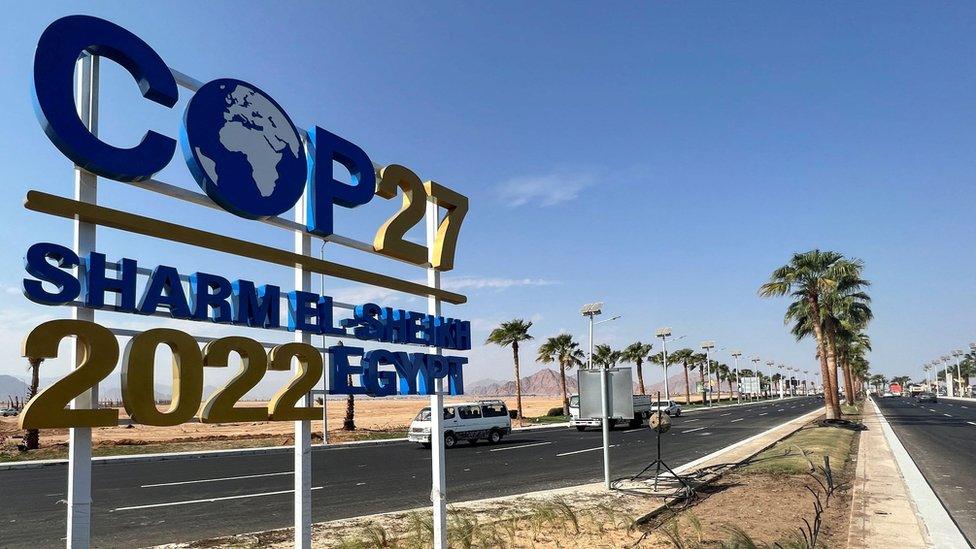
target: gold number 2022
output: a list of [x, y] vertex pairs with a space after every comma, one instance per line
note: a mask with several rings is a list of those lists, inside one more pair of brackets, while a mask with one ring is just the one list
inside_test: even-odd
[[438, 207], [444, 207], [447, 213], [438, 225], [433, 252], [430, 257], [431, 266], [444, 272], [454, 268], [454, 256], [461, 225], [468, 210], [468, 202], [466, 197], [432, 181], [423, 183], [415, 173], [402, 165], [390, 164], [380, 171], [375, 194], [387, 199], [395, 198], [398, 188], [403, 195], [401, 208], [381, 226], [375, 236], [373, 246], [376, 251], [402, 260], [418, 264], [427, 263], [429, 250], [425, 247], [405, 239], [406, 232], [422, 220], [426, 210], [425, 205], [428, 198], [434, 200]]
[[[202, 351], [192, 336], [178, 330], [159, 328], [143, 332], [129, 339], [122, 357], [122, 384], [123, 406], [134, 422], [157, 426], [172, 426], [181, 424], [198, 415], [203, 423], [230, 422], [311, 420], [320, 416], [313, 407], [297, 405], [322, 377], [323, 358], [317, 348], [301, 343], [288, 343], [276, 346], [267, 355], [261, 344], [249, 338], [234, 336], [218, 339], [207, 344]], [[37, 394], [28, 402], [20, 416], [20, 428], [27, 429], [113, 426], [118, 424], [119, 412], [115, 409], [66, 409], [68, 403], [96, 385], [115, 369], [120, 353], [118, 340], [107, 328], [92, 322], [77, 320], [56, 320], [43, 323], [32, 330], [23, 344], [23, 357], [44, 359], [57, 358], [59, 342], [74, 335], [83, 357], [78, 367]], [[289, 371], [294, 358], [298, 364], [295, 376], [275, 394], [268, 407], [237, 407], [237, 402], [264, 377], [267, 370]], [[172, 398], [168, 409], [160, 410], [155, 403], [154, 376], [155, 355], [158, 348], [165, 345], [172, 353]], [[203, 367], [226, 367], [232, 351], [241, 357], [241, 369], [229, 382], [203, 402]]]

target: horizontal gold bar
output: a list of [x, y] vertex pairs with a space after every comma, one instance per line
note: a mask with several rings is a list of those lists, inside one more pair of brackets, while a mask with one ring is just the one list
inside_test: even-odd
[[464, 304], [468, 299], [463, 295], [344, 265], [294, 253], [243, 240], [122, 211], [32, 190], [27, 193], [25, 207], [34, 211], [95, 224], [152, 237], [181, 243], [290, 267], [300, 266], [308, 271], [421, 296], [433, 296], [452, 304]]

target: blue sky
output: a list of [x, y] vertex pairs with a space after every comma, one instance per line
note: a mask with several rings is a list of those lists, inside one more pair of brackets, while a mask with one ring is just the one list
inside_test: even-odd
[[[204, 80], [230, 76], [255, 83], [275, 98], [299, 126], [318, 124], [360, 145], [379, 163], [401, 163], [470, 197], [471, 211], [463, 227], [456, 266], [444, 280], [470, 296], [470, 304], [445, 311], [473, 320], [478, 343], [499, 320], [531, 318], [537, 340], [564, 330], [586, 337], [579, 305], [600, 299], [621, 320], [599, 327], [597, 340], [619, 347], [668, 325], [694, 345], [706, 338], [728, 348], [804, 368], [815, 368], [811, 342], [795, 343], [782, 324], [785, 301], [758, 299], [757, 286], [793, 252], [825, 247], [864, 259], [874, 298], [872, 369], [882, 373], [920, 375], [919, 364], [976, 339], [974, 229], [976, 127], [975, 6], [908, 3], [811, 4], [807, 3], [483, 3], [267, 3], [239, 2], [109, 3], [52, 2], [8, 7], [0, 54], [0, 96], [5, 106], [0, 141], [7, 181], [1, 186], [0, 281], [4, 332], [0, 337], [0, 374], [23, 374], [16, 347], [24, 334], [41, 320], [68, 312], [35, 306], [19, 295], [22, 254], [36, 240], [71, 244], [70, 223], [23, 210], [22, 199], [31, 187], [66, 196], [72, 193], [72, 167], [43, 134], [32, 111], [29, 90], [34, 47], [46, 24], [61, 16], [80, 12], [110, 19], [142, 37], [174, 68]], [[173, 110], [144, 101], [122, 69], [104, 62], [100, 125], [105, 140], [122, 145], [136, 142], [147, 128], [175, 137], [188, 91]], [[106, 231], [100, 231], [98, 248], [112, 258], [127, 255], [148, 266], [165, 264], [292, 286], [289, 271]], [[99, 196], [107, 205], [282, 246], [292, 245], [288, 234], [103, 180]], [[376, 198], [368, 206], [338, 214], [337, 232], [367, 241], [397, 205]], [[467, 378], [510, 378], [511, 356], [507, 349], [475, 348]], [[411, 279], [422, 275], [399, 264], [328, 247], [330, 258]], [[328, 279], [326, 293], [422, 308], [421, 301], [371, 291]], [[178, 155], [159, 179], [196, 189]], [[103, 315], [106, 324], [149, 327], [145, 319]], [[524, 348], [524, 372], [536, 371], [534, 344]], [[194, 324], [198, 334], [227, 333], [227, 329]]]

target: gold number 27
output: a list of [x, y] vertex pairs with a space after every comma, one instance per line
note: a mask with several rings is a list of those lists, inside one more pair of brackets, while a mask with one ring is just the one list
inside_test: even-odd
[[434, 268], [445, 272], [454, 268], [454, 256], [461, 225], [468, 210], [467, 198], [433, 181], [423, 183], [415, 173], [402, 165], [392, 164], [380, 170], [376, 192], [378, 196], [389, 199], [395, 197], [398, 189], [403, 192], [402, 207], [380, 227], [374, 239], [373, 247], [376, 251], [415, 264], [427, 264], [429, 250], [425, 247], [405, 239], [405, 233], [424, 218], [426, 199], [432, 199], [440, 207], [445, 208], [446, 214], [438, 225], [433, 252], [430, 256], [430, 264]]

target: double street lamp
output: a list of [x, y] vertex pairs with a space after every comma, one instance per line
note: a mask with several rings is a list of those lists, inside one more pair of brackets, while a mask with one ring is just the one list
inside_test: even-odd
[[704, 351], [706, 364], [705, 376], [705, 380], [703, 380], [703, 391], [707, 391], [708, 405], [712, 406], [712, 391], [710, 390], [711, 376], [709, 353], [715, 346], [714, 341], [706, 340], [701, 343], [701, 347]]
[[662, 352], [664, 375], [665, 396], [667, 401], [670, 401], [668, 369], [667, 354], [667, 349], [666, 345], [667, 337], [671, 336], [672, 332], [670, 327], [663, 327], [656, 330], [656, 337], [660, 338], [662, 342]]
[[[606, 488], [610, 489], [610, 465], [609, 456], [610, 438], [609, 431], [608, 376], [607, 367], [602, 367], [600, 376], [602, 421], [604, 470], [605, 484]], [[609, 318], [598, 322], [594, 322], [594, 317], [602, 313], [603, 302], [596, 302], [585, 305], [581, 308], [581, 315], [589, 318], [589, 340], [588, 367], [593, 368], [593, 329], [595, 325], [619, 319], [620, 315]]]

